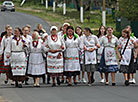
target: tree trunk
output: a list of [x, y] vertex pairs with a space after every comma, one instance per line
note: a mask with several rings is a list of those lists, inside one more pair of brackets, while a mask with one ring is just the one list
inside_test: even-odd
[[80, 4], [79, 0], [75, 0], [78, 12], [79, 10], [80, 12], [80, 5], [78, 4]]

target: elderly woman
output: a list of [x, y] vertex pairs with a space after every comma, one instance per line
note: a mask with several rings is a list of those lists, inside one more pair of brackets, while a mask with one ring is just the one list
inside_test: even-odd
[[8, 43], [6, 49], [5, 49], [7, 56], [7, 58], [11, 57], [10, 60], [11, 69], [13, 77], [12, 78], [15, 82], [16, 80], [16, 87], [17, 87], [21, 88], [22, 86], [22, 80], [23, 82], [26, 78], [26, 68], [27, 64], [26, 57], [24, 50], [24, 49], [26, 46], [26, 44], [24, 40], [22, 39], [21, 34], [22, 33], [20, 28], [18, 27], [15, 28], [14, 36]]
[[48, 37], [46, 46], [47, 48], [47, 53], [48, 51], [47, 56], [47, 71], [50, 75], [52, 78], [53, 85], [52, 83], [53, 88], [55, 86], [56, 86], [55, 82], [55, 78], [57, 78], [57, 84], [60, 85], [59, 76], [63, 75], [63, 52], [65, 48], [65, 45], [63, 41], [62, 37], [57, 34], [58, 28], [56, 26], [52, 26], [50, 30], [51, 31], [51, 35], [49, 36]]
[[71, 77], [73, 76], [74, 83], [75, 85], [77, 84], [76, 77], [78, 75], [80, 75], [80, 68], [79, 55], [80, 47], [81, 49], [83, 48], [83, 44], [78, 35], [74, 33], [74, 28], [72, 26], [68, 26], [67, 28], [67, 32], [65, 36], [64, 34], [64, 40], [66, 47], [66, 49], [64, 53], [65, 61], [65, 70], [64, 75], [66, 75], [68, 79], [69, 83], [68, 82], [68, 86], [71, 86], [72, 84]]
[[35, 81], [34, 79], [34, 87], [40, 87], [39, 83], [40, 79], [40, 78], [43, 74], [44, 76], [46, 72], [45, 69], [45, 60], [43, 58], [43, 54], [42, 54], [44, 51], [44, 47], [42, 43], [42, 40], [38, 39], [38, 34], [39, 36], [38, 32], [33, 32], [32, 35], [32, 43], [31, 41], [29, 51], [30, 51], [29, 62], [28, 69], [27, 73], [33, 77], [34, 77]]

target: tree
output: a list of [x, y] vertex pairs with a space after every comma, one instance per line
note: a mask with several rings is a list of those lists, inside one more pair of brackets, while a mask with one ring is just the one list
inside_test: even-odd
[[120, 10], [117, 14], [120, 16], [122, 16], [126, 18], [130, 21], [138, 21], [138, 0], [119, 0], [119, 6]]

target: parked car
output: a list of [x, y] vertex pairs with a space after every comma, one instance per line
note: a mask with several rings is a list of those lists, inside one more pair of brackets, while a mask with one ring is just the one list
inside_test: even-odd
[[4, 1], [1, 6], [1, 11], [8, 11], [15, 12], [15, 7], [12, 1]]

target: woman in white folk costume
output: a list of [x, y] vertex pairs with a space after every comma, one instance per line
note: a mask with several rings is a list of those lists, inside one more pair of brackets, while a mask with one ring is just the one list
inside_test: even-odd
[[[12, 27], [10, 26], [9, 25], [6, 29], [7, 34], [3, 36], [1, 43], [0, 50], [0, 61], [1, 59], [0, 68], [0, 73], [6, 73], [6, 77], [5, 84], [9, 83], [8, 82], [8, 73], [10, 69], [9, 66], [10, 62], [9, 64], [10, 60], [9, 60], [6, 55], [6, 51], [5, 50], [9, 41], [13, 38], [12, 31]], [[15, 84], [13, 83], [15, 82], [11, 82], [11, 85]]]
[[21, 88], [22, 86], [22, 80], [23, 82], [26, 78], [26, 72], [27, 60], [24, 49], [26, 46], [26, 44], [24, 40], [22, 39], [21, 34], [22, 32], [20, 28], [18, 27], [15, 28], [14, 36], [9, 42], [6, 49], [7, 58], [11, 57], [10, 58], [10, 64], [13, 78], [12, 76], [12, 78], [15, 82], [16, 80], [16, 87], [17, 87]]
[[82, 50], [83, 46], [83, 42], [79, 40], [81, 39], [79, 37], [78, 35], [74, 33], [74, 28], [72, 26], [68, 26], [67, 29], [66, 35], [64, 35], [64, 40], [66, 48], [65, 52], [64, 53], [65, 62], [64, 69], [64, 75], [66, 75], [68, 79], [69, 83], [68, 81], [68, 86], [71, 86], [72, 84], [71, 77], [73, 76], [74, 83], [75, 85], [77, 84], [76, 77], [78, 75], [80, 75], [80, 68], [79, 55], [80, 47]]
[[[26, 26], [22, 28], [23, 35], [22, 36], [23, 40], [26, 42], [26, 46], [27, 46], [25, 50], [27, 58], [27, 60], [28, 62], [29, 57], [29, 53], [28, 48], [31, 42], [32, 42], [32, 38], [29, 33], [30, 33], [29, 28]], [[28, 83], [29, 77], [27, 77], [25, 81], [25, 85], [30, 85]], [[27, 63], [27, 67], [28, 67], [28, 63]]]
[[[134, 69], [134, 59], [138, 58], [137, 57], [137, 53], [138, 49], [136, 51], [134, 55], [134, 46], [136, 49], [137, 45], [137, 44], [134, 38], [133, 38], [129, 35], [131, 34], [128, 29], [124, 29], [122, 32], [123, 37], [120, 37], [119, 39], [119, 43], [117, 49], [117, 53], [119, 57], [120, 63], [120, 72], [124, 74], [124, 78], [125, 82], [124, 83], [127, 87], [130, 83], [129, 82], [129, 75]], [[122, 53], [119, 53], [119, 48], [121, 50], [120, 52]]]
[[96, 49], [99, 48], [100, 48], [100, 44], [97, 36], [93, 35], [92, 30], [91, 32], [90, 28], [85, 28], [84, 31], [85, 36], [83, 38], [84, 47], [85, 55], [85, 71], [87, 72], [88, 78], [88, 85], [92, 85], [90, 84], [94, 83], [95, 79], [94, 78], [94, 73], [97, 69], [96, 66], [97, 62], [96, 55]]
[[69, 25], [70, 27], [70, 24], [68, 23], [64, 23], [62, 27], [63, 27], [61, 31], [57, 33], [59, 34], [57, 35], [60, 35], [61, 37], [65, 36], [63, 35], [66, 34], [66, 30]]
[[33, 32], [32, 35], [32, 42], [30, 43], [29, 50], [30, 53], [28, 65], [28, 69], [27, 74], [28, 74], [33, 77], [34, 77], [34, 87], [40, 87], [39, 83], [40, 79], [40, 78], [43, 74], [44, 76], [46, 72], [45, 67], [45, 61], [43, 57], [44, 49], [44, 45], [41, 39], [38, 39], [39, 34], [37, 33], [39, 32]]
[[56, 26], [52, 26], [50, 29], [51, 33], [52, 34], [48, 36], [47, 45], [46, 44], [47, 50], [47, 71], [50, 75], [52, 78], [52, 84], [53, 88], [55, 85], [56, 87], [55, 78], [57, 78], [57, 84], [60, 85], [59, 75], [60, 76], [64, 75], [63, 74], [63, 52], [65, 49], [65, 45], [63, 41], [62, 37], [57, 34], [58, 28]]
[[[82, 73], [82, 82], [85, 83], [87, 82], [84, 77], [85, 73], [85, 69], [84, 60], [84, 49], [80, 49], [79, 53], [80, 61], [80, 65]], [[77, 26], [75, 29], [75, 33], [79, 35], [80, 40], [83, 41], [83, 37], [84, 35], [81, 27]], [[80, 79], [80, 74], [79, 76], [79, 81]]]
[[[137, 59], [134, 59], [134, 66], [133, 70], [131, 70], [129, 77], [129, 83], [132, 84], [136, 84], [135, 76], [136, 70], [138, 66], [137, 65]], [[138, 45], [138, 39], [134, 36], [134, 32], [133, 34], [132, 31], [131, 26], [128, 26], [124, 29], [126, 29], [130, 32], [130, 36], [137, 42]], [[134, 53], [135, 54], [137, 50], [137, 48], [135, 48], [133, 49]]]
[[[102, 55], [103, 51], [104, 48], [102, 44], [100, 44], [100, 48], [98, 48], [97, 53], [97, 60], [98, 66], [99, 66]], [[106, 35], [106, 28], [103, 26], [102, 25], [99, 29], [98, 35], [96, 36], [100, 39], [98, 40], [101, 41], [101, 38]], [[99, 82], [104, 83], [105, 82], [104, 77], [104, 73], [99, 70], [100, 72], [101, 77], [101, 81]]]
[[112, 86], [115, 86], [116, 85], [115, 80], [115, 74], [118, 70], [118, 62], [116, 56], [116, 52], [115, 48], [118, 43], [118, 41], [117, 36], [116, 38], [113, 34], [113, 29], [112, 27], [108, 27], [107, 30], [107, 35], [102, 37], [100, 42], [104, 47], [103, 53], [102, 56], [99, 67], [99, 70], [102, 70], [100, 71], [105, 73], [105, 78], [106, 80], [105, 85], [109, 85], [109, 82], [108, 77], [109, 73], [111, 73], [112, 81]]
[[[50, 84], [50, 76], [47, 72], [47, 52], [45, 53], [43, 53], [43, 55], [45, 62], [46, 69], [47, 79], [47, 84]], [[45, 46], [45, 42], [46, 43], [48, 38], [48, 34], [46, 33], [45, 32], [42, 36], [42, 39]], [[45, 84], [45, 75], [42, 76], [43, 80], [43, 84]]]

